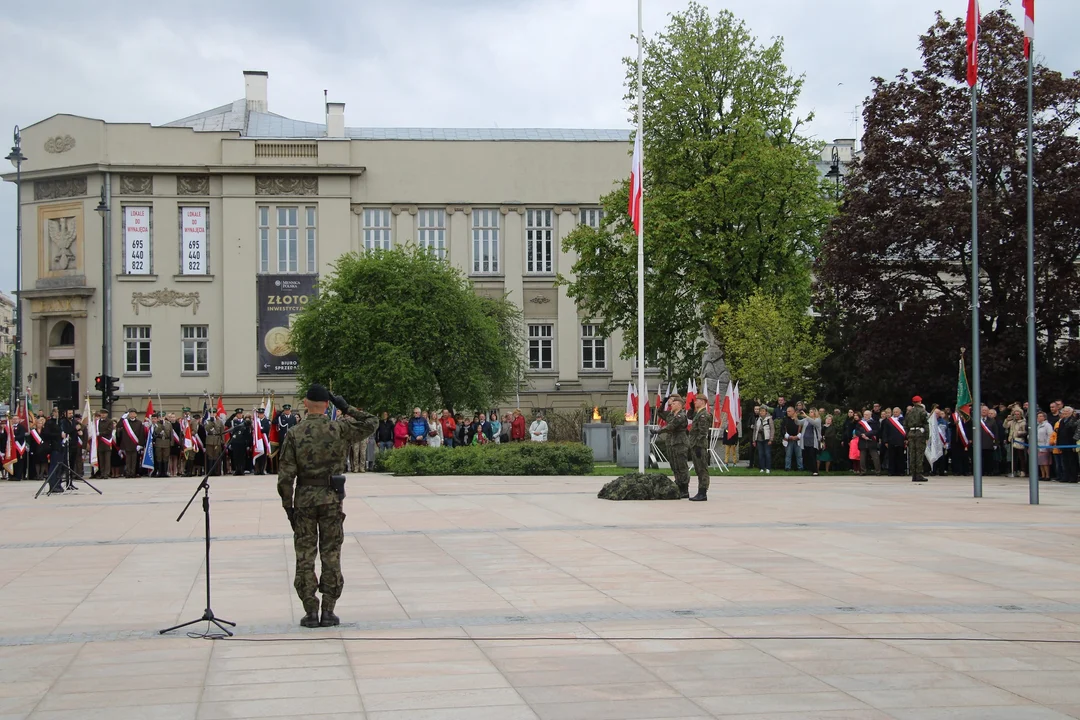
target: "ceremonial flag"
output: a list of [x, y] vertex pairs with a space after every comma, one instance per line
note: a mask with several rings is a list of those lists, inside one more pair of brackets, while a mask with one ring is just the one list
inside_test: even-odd
[[728, 420], [726, 435], [729, 439], [733, 438], [737, 433], [736, 421], [733, 408], [734, 404], [734, 385], [729, 381], [724, 397], [722, 409], [722, 413]]
[[981, 18], [979, 10], [978, 0], [969, 0], [969, 4], [966, 25], [966, 32], [967, 36], [966, 45], [967, 77], [968, 86], [974, 87], [978, 77], [978, 38], [981, 26]]
[[18, 454], [14, 437], [14, 434], [10, 419], [5, 420], [6, 426], [6, 442], [3, 451], [3, 465], [6, 471], [10, 474], [14, 474], [14, 466], [18, 459]]
[[696, 381], [692, 379], [688, 381], [688, 385], [685, 406], [687, 409], [692, 408], [694, 400], [696, 397]]
[[266, 453], [265, 442], [265, 437], [262, 431], [262, 426], [257, 416], [253, 420], [252, 424], [253, 430], [253, 442], [252, 455], [253, 459], [261, 456]]
[[191, 449], [195, 449], [196, 444], [193, 437], [190, 422], [184, 422], [184, 446], [185, 450]]
[[221, 397], [219, 397], [216, 409], [216, 414], [219, 420], [224, 422], [228, 415], [223, 404], [223, 401]]
[[633, 409], [633, 396], [632, 383], [628, 383], [625, 404], [625, 416], [629, 417], [634, 414]]
[[271, 449], [280, 442], [277, 426], [276, 419], [275, 399], [273, 393], [271, 393], [268, 406], [266, 409], [265, 417], [270, 421], [270, 430], [268, 439]]
[[20, 405], [18, 416], [19, 421], [28, 429], [30, 428], [30, 424], [29, 419], [32, 412], [32, 407], [30, 391], [27, 389], [24, 394], [24, 398]]
[[145, 414], [148, 419], [154, 411], [153, 403], [152, 402], [152, 398], [148, 398], [148, 403]]
[[146, 437], [144, 450], [141, 463], [141, 467], [153, 471], [155, 468], [154, 452], [152, 439], [153, 435], [152, 431], [148, 431]]
[[929, 418], [929, 439], [924, 454], [931, 466], [944, 455], [944, 439], [941, 428], [938, 425], [936, 416], [932, 413]]
[[714, 406], [713, 411], [714, 425], [715, 429], [721, 427], [722, 411], [720, 388], [720, 382], [717, 378], [716, 389], [714, 396]]
[[1024, 44], [1025, 58], [1031, 58], [1031, 48], [1034, 38], [1034, 18], [1035, 12], [1034, 8], [1035, 0], [1023, 0], [1023, 5], [1025, 13], [1024, 32], [1025, 39]]
[[90, 447], [90, 462], [92, 467], [97, 468], [99, 464], [98, 453], [98, 446], [96, 421], [92, 415], [89, 396], [86, 396], [83, 412], [83, 417], [87, 419], [88, 424], [87, 429]]
[[641, 232], [643, 194], [642, 185], [643, 168], [642, 163], [642, 132], [636, 132], [632, 161], [629, 192], [628, 213], [631, 218], [636, 234]]
[[733, 400], [732, 413], [738, 434], [741, 435], [742, 426], [741, 403], [741, 397], [739, 389], [739, 383], [736, 381], [733, 391]]
[[651, 404], [648, 397], [647, 382], [645, 388], [640, 396], [644, 406], [643, 408], [645, 424], [650, 426], [651, 422]]
[[956, 406], [956, 411], [970, 418], [972, 406], [972, 398], [968, 383], [963, 357], [961, 357], [959, 364], [959, 373]]

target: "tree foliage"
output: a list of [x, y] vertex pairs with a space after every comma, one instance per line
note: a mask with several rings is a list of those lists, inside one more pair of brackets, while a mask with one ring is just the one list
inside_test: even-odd
[[781, 302], [764, 291], [757, 291], [736, 308], [723, 304], [717, 314], [718, 336], [725, 348], [727, 362], [733, 377], [740, 380], [740, 395], [749, 398], [773, 398], [783, 395], [812, 400], [818, 385], [818, 369], [827, 352], [821, 339], [812, 330], [812, 321], [804, 306]]
[[[832, 207], [815, 166], [812, 144], [799, 134], [802, 121], [794, 116], [803, 81], [784, 66], [782, 40], [763, 45], [726, 9], [713, 16], [702, 6], [692, 2], [685, 12], [672, 15], [667, 29], [644, 45], [644, 189], [647, 356], [683, 374], [698, 372], [702, 347], [698, 339], [719, 303], [739, 303], [761, 288], [810, 302], [809, 264]], [[581, 226], [564, 240], [564, 249], [578, 253], [571, 278], [560, 279], [585, 313], [600, 319], [604, 334], [620, 329], [624, 337], [624, 357], [635, 354], [637, 331], [636, 236], [627, 216], [628, 179], [601, 200], [608, 225], [598, 229]], [[636, 118], [637, 62], [626, 58], [628, 91], [626, 100]]]
[[297, 316], [290, 335], [299, 360], [299, 380], [303, 386], [317, 381], [331, 386], [351, 402], [370, 411], [403, 411], [411, 407], [487, 408], [515, 392], [522, 370], [522, 313], [510, 301], [479, 296], [457, 270], [420, 249], [407, 248], [341, 256], [330, 275], [320, 282], [318, 296]]
[[[971, 221], [971, 104], [965, 77], [965, 29], [963, 19], [947, 20], [940, 15], [921, 40], [922, 68], [902, 71], [893, 81], [877, 78], [865, 108], [864, 155], [850, 174], [844, 204], [826, 236], [818, 269], [820, 307], [836, 308], [829, 344], [844, 361], [829, 371], [847, 375], [827, 378], [828, 385], [845, 388], [854, 400], [898, 398], [916, 392], [948, 403], [954, 400], [959, 349], [970, 346]], [[1025, 395], [1027, 114], [1026, 66], [1022, 33], [1006, 9], [984, 15], [980, 44], [978, 99], [980, 318], [983, 385], [987, 399], [1010, 401]], [[1034, 69], [1035, 250], [1040, 387], [1048, 394], [1073, 395], [1080, 387], [1075, 372], [1078, 350], [1075, 342], [1058, 346], [1077, 296], [1080, 233], [1080, 77], [1068, 77], [1037, 63]]]

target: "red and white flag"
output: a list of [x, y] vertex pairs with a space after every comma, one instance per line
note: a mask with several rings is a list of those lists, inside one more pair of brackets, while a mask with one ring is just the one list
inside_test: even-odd
[[722, 403], [720, 391], [720, 382], [717, 378], [716, 389], [714, 396], [714, 405], [713, 409], [714, 427], [718, 429], [721, 425], [722, 411]]
[[738, 381], [736, 382], [733, 391], [733, 403], [732, 412], [734, 419], [735, 426], [737, 431], [741, 430], [742, 421], [741, 408], [741, 398]]
[[83, 415], [87, 420], [87, 430], [90, 448], [90, 460], [91, 466], [95, 468], [99, 467], [99, 462], [97, 420], [93, 418], [88, 395], [85, 400], [85, 405], [83, 411]]
[[693, 404], [697, 394], [696, 380], [692, 379], [688, 381], [688, 387], [686, 397], [685, 406], [688, 410], [693, 407]]
[[737, 434], [736, 420], [733, 409], [735, 404], [734, 387], [730, 381], [729, 382], [725, 394], [721, 411], [723, 415], [727, 418], [727, 424], [726, 435], [729, 439], [733, 437]]
[[636, 233], [641, 232], [643, 193], [642, 188], [642, 177], [643, 173], [642, 160], [642, 142], [641, 133], [636, 133], [632, 162], [629, 192], [628, 213], [631, 218]]
[[978, 38], [980, 30], [981, 18], [979, 10], [978, 0], [969, 0], [969, 4], [966, 25], [967, 38], [966, 43], [967, 83], [971, 88], [976, 85], [978, 77]]
[[651, 404], [650, 402], [646, 383], [645, 389], [640, 395], [640, 401], [643, 405], [644, 421], [646, 425], [651, 425]]
[[634, 408], [635, 408], [633, 385], [632, 383], [628, 383], [626, 399], [625, 415], [628, 417], [635, 414]]
[[1024, 30], [1025, 41], [1024, 46], [1025, 57], [1030, 59], [1031, 45], [1034, 39], [1034, 32], [1035, 0], [1023, 0], [1023, 5], [1025, 13]]
[[256, 416], [252, 423], [253, 429], [252, 459], [258, 458], [266, 453], [266, 448], [265, 439], [262, 430], [261, 423]]

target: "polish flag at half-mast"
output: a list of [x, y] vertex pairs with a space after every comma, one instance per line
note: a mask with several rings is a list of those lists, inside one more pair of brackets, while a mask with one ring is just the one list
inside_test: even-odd
[[639, 131], [635, 137], [629, 191], [628, 213], [631, 218], [636, 234], [641, 232], [643, 193], [642, 188], [642, 177], [643, 173], [642, 162], [642, 140], [641, 135]]

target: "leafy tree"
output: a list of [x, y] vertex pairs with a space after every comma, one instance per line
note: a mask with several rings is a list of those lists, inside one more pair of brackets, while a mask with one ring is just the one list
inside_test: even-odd
[[732, 376], [740, 380], [740, 395], [747, 398], [774, 398], [780, 395], [800, 397], [811, 401], [818, 385], [818, 369], [827, 352], [820, 337], [812, 332], [812, 320], [803, 306], [780, 302], [768, 293], [758, 290], [739, 306], [722, 305], [717, 315], [718, 335], [726, 350], [726, 359]]
[[[971, 95], [965, 81], [965, 31], [963, 19], [947, 20], [940, 14], [921, 40], [923, 67], [914, 71], [902, 70], [894, 80], [874, 79], [874, 90], [865, 107], [864, 157], [852, 168], [842, 209], [826, 235], [818, 268], [820, 308], [836, 308], [831, 347], [844, 361], [830, 370], [827, 385], [846, 388], [854, 400], [902, 401], [915, 392], [945, 404], [954, 401], [960, 347], [970, 347]], [[1026, 270], [1026, 64], [1022, 50], [1022, 33], [1007, 10], [998, 10], [983, 17], [978, 92], [980, 319], [983, 388], [987, 399], [1009, 401], [1025, 396]], [[1037, 356], [1041, 388], [1048, 394], [1073, 395], [1080, 387], [1075, 369], [1079, 356], [1076, 342], [1059, 345], [1078, 293], [1080, 233], [1080, 76], [1068, 77], [1037, 63], [1034, 72], [1036, 318], [1040, 338]]]
[[[763, 45], [726, 9], [711, 17], [707, 9], [692, 1], [685, 12], [672, 15], [667, 29], [644, 45], [644, 195], [646, 276], [646, 354], [681, 375], [696, 375], [701, 363], [702, 337], [716, 308], [723, 302], [740, 303], [761, 287], [808, 305], [810, 297], [809, 265], [832, 207], [815, 166], [813, 145], [799, 134], [803, 121], [793, 115], [803, 82], [784, 65], [782, 39]], [[601, 320], [601, 332], [623, 331], [625, 358], [635, 354], [637, 333], [636, 235], [627, 215], [628, 179], [601, 200], [608, 225], [599, 229], [579, 227], [564, 240], [564, 249], [578, 253], [571, 278], [559, 278], [584, 312]], [[626, 59], [628, 92], [625, 99], [636, 117], [636, 60]]]
[[514, 393], [522, 371], [522, 323], [520, 311], [510, 301], [479, 296], [457, 270], [420, 249], [409, 247], [389, 251], [344, 255], [336, 262], [333, 272], [320, 283], [318, 296], [298, 315], [290, 333], [299, 361], [299, 382], [304, 386], [316, 381], [329, 385], [356, 405], [371, 411], [401, 411], [415, 407], [485, 408]]

